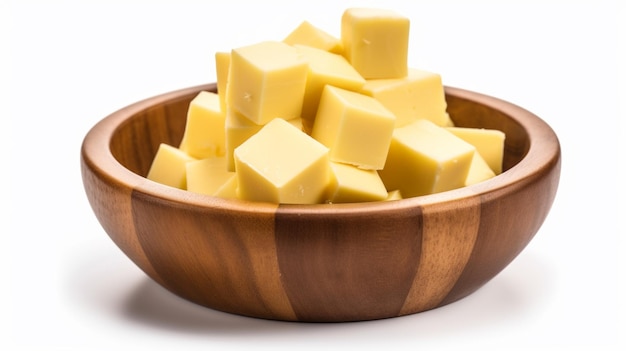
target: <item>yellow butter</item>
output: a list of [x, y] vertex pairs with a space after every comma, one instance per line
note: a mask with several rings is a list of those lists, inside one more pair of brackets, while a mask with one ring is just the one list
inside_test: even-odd
[[407, 60], [410, 22], [408, 18], [390, 10], [363, 8], [350, 8], [344, 11], [341, 20], [341, 38], [343, 46], [343, 54], [362, 76], [367, 79], [398, 78], [406, 76], [408, 71]]
[[395, 129], [385, 166], [379, 173], [388, 190], [399, 189], [404, 197], [411, 197], [425, 195], [453, 189], [464, 186], [470, 167], [475, 150], [473, 146], [428, 120], [421, 119], [403, 127]]
[[367, 80], [361, 92], [375, 98], [396, 115], [396, 127], [402, 127], [418, 119], [428, 119], [440, 126], [453, 126], [452, 122], [446, 111], [447, 106], [444, 89], [440, 75], [432, 72], [410, 68], [407, 77], [391, 79], [381, 79]]
[[147, 176], [148, 179], [166, 185], [184, 190], [187, 188], [186, 177], [186, 163], [197, 160], [183, 151], [173, 146], [167, 144], [161, 143], [153, 160]]
[[262, 125], [277, 117], [288, 119], [300, 117], [308, 71], [308, 66], [306, 62], [294, 47], [282, 42], [267, 41], [233, 49], [231, 53], [230, 73], [228, 84], [227, 104], [255, 123]]
[[252, 122], [233, 108], [227, 108], [225, 127], [226, 141], [225, 140], [226, 154], [226, 170], [233, 172], [235, 171], [234, 154], [235, 149], [244, 142], [259, 131], [260, 131], [263, 126]]
[[[231, 172], [235, 172], [234, 155], [234, 150], [240, 145], [263, 128], [263, 126], [252, 122], [240, 113], [232, 108], [228, 108], [226, 113], [225, 132], [226, 138], [225, 143], [226, 169]], [[289, 120], [288, 122], [300, 130], [303, 128], [302, 119], [298, 117]]]
[[496, 175], [502, 173], [502, 168], [504, 149], [505, 134], [501, 131], [493, 129], [473, 128], [452, 127], [447, 129], [460, 138], [475, 146], [478, 152]]
[[296, 118], [294, 118], [287, 121], [288, 122], [298, 129], [302, 131], [304, 131], [303, 123], [303, 119], [298, 117]]
[[223, 155], [222, 157], [211, 157], [186, 163], [187, 190], [189, 191], [213, 196], [217, 191], [220, 188], [231, 178], [235, 176], [234, 172], [227, 171], [226, 166], [226, 159]]
[[216, 52], [215, 57], [217, 92], [219, 94], [220, 102], [220, 106], [222, 111], [226, 111], [226, 90], [228, 79], [230, 64], [230, 60], [231, 56], [230, 52]]
[[310, 204], [322, 202], [326, 200], [331, 179], [330, 163], [327, 148], [285, 120], [277, 118], [269, 122], [257, 133], [235, 149], [235, 162], [238, 185], [237, 193], [240, 199], [278, 203], [287, 203]]
[[386, 201], [399, 200], [403, 199], [402, 195], [400, 191], [401, 190], [395, 190], [389, 191], [387, 196]]
[[351, 165], [333, 162], [331, 162], [331, 166], [335, 179], [335, 188], [330, 197], [330, 202], [335, 203], [367, 202], [372, 201], [379, 201], [387, 199], [388, 193], [377, 171], [373, 170], [364, 170]]
[[326, 51], [338, 54], [342, 53], [342, 45], [340, 39], [315, 26], [307, 21], [303, 21], [282, 41], [290, 45], [295, 45], [300, 44], [320, 49]]
[[225, 151], [225, 114], [221, 112], [219, 96], [213, 92], [201, 91], [190, 103], [188, 110], [185, 130], [179, 148], [191, 156], [197, 158], [204, 158], [224, 155]]
[[324, 89], [320, 99], [320, 103], [311, 135], [330, 149], [330, 157], [332, 161], [351, 164], [364, 169], [381, 169], [384, 165], [395, 125], [395, 116], [379, 102], [373, 98], [362, 94], [327, 85]]
[[236, 175], [230, 178], [221, 186], [214, 192], [213, 196], [229, 199], [238, 199], [237, 192], [237, 187], [238, 183]]
[[319, 102], [324, 86], [330, 85], [348, 90], [357, 91], [361, 89], [365, 83], [365, 79], [355, 70], [343, 56], [319, 49], [300, 45], [295, 46], [307, 61], [309, 68], [301, 116], [303, 119], [304, 132], [311, 133]]
[[475, 151], [472, 161], [468, 174], [465, 181], [465, 186], [472, 185], [484, 181], [493, 177], [496, 175], [479, 153]]

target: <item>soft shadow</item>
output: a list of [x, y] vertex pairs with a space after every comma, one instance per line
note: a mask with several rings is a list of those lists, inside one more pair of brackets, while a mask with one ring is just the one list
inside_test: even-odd
[[274, 321], [240, 316], [213, 310], [190, 302], [171, 293], [138, 271], [119, 279], [119, 269], [128, 269], [129, 262], [118, 262], [114, 265], [96, 264], [97, 257], [89, 256], [72, 277], [72, 292], [91, 308], [103, 313], [109, 313], [128, 322], [164, 331], [189, 335], [254, 336], [292, 338], [318, 336], [349, 338], [358, 334], [359, 340], [383, 341], [390, 337], [407, 340], [454, 337], [461, 333], [489, 329], [511, 320], [521, 320], [543, 308], [550, 299], [556, 274], [543, 257], [527, 252], [519, 257], [504, 271], [475, 293], [457, 302], [429, 311], [407, 316], [374, 321], [347, 323], [305, 323]]
[[232, 334], [263, 333], [269, 330], [280, 330], [289, 327], [290, 323], [252, 318], [221, 312], [198, 305], [178, 297], [165, 289], [152, 280], [146, 277], [140, 281], [127, 297], [122, 310], [125, 318], [135, 322], [149, 325], [156, 328], [165, 329], [188, 333], [196, 333], [205, 334], [209, 333], [226, 334]]
[[[310, 332], [332, 329], [341, 329], [343, 333], [358, 329], [359, 334], [368, 329], [375, 334], [382, 324], [393, 324], [397, 334], [409, 333], [414, 336], [419, 335], [430, 337], [437, 335], [448, 335], [498, 325], [512, 318], [521, 318], [536, 309], [540, 308], [550, 293], [554, 278], [550, 270], [538, 256], [526, 255], [521, 257], [506, 270], [472, 295], [449, 305], [429, 311], [413, 315], [376, 321], [349, 323], [300, 323], [273, 321], [239, 316], [212, 310], [192, 303], [178, 297], [148, 278], [143, 279], [128, 296], [125, 303], [124, 314], [126, 318], [158, 328], [176, 330], [187, 333], [251, 334], [289, 331]], [[390, 328], [384, 328], [386, 334]]]

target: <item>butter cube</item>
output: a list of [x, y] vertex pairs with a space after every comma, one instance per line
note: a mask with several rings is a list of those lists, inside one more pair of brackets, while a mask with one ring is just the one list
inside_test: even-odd
[[312, 133], [313, 137], [330, 149], [330, 157], [332, 161], [351, 164], [364, 169], [382, 169], [385, 163], [395, 124], [395, 116], [378, 101], [369, 96], [328, 85], [324, 88], [321, 98]]
[[444, 89], [440, 75], [435, 73], [411, 68], [406, 77], [390, 79], [381, 79], [367, 80], [361, 92], [375, 98], [396, 115], [396, 127], [402, 127], [418, 119], [428, 119], [440, 126], [452, 126], [452, 122], [446, 111], [447, 106]]
[[467, 177], [466, 176], [465, 186], [472, 185], [484, 181], [493, 177], [496, 175], [479, 153], [475, 151], [472, 161]]
[[335, 179], [335, 191], [330, 195], [330, 203], [342, 203], [365, 202], [386, 200], [388, 193], [377, 171], [373, 170], [364, 170], [351, 165], [333, 162], [331, 162], [331, 166]]
[[226, 166], [226, 158], [222, 156], [223, 157], [211, 157], [186, 163], [187, 190], [189, 191], [213, 196], [221, 186], [222, 187], [231, 178], [235, 176], [235, 173], [227, 171]]
[[217, 197], [229, 199], [238, 199], [237, 193], [237, 189], [238, 183], [236, 175], [230, 178], [220, 187], [215, 191], [213, 195]]
[[282, 41], [290, 45], [298, 45], [296, 44], [304, 45], [320, 49], [326, 51], [338, 54], [342, 53], [342, 45], [340, 39], [335, 37], [328, 33], [318, 28], [309, 22], [308, 21], [304, 21], [299, 25]]
[[[252, 122], [240, 113], [232, 108], [227, 109], [225, 128], [226, 139], [225, 143], [226, 169], [231, 172], [235, 172], [234, 154], [234, 150], [240, 145], [252, 136], [262, 129], [263, 125], [259, 125]], [[287, 121], [300, 130], [302, 130], [302, 118], [294, 118]]]
[[361, 89], [366, 81], [350, 64], [343, 56], [319, 49], [300, 45], [295, 45], [299, 53], [301, 53], [308, 63], [309, 69], [306, 85], [302, 111], [304, 132], [311, 133], [320, 99], [324, 86], [330, 85], [348, 90], [357, 91]]
[[201, 91], [190, 103], [188, 110], [185, 130], [179, 149], [196, 158], [203, 158], [224, 155], [225, 151], [225, 116], [220, 107], [219, 95], [206, 91]]
[[331, 171], [327, 148], [288, 122], [282, 119], [274, 119], [264, 126], [261, 130], [238, 147], [235, 151], [235, 161], [238, 184], [238, 197], [245, 200], [281, 203], [314, 204], [322, 202], [326, 200], [331, 182]]
[[303, 123], [303, 119], [301, 118], [294, 118], [287, 121], [288, 122], [298, 129], [302, 131], [304, 131]]
[[252, 122], [240, 113], [231, 107], [228, 106], [226, 116], [225, 129], [226, 139], [225, 143], [226, 151], [226, 169], [231, 172], [235, 172], [234, 152], [237, 147], [259, 131], [260, 131], [263, 126]]
[[184, 190], [186, 190], [187, 185], [186, 180], [186, 163], [197, 160], [183, 151], [173, 146], [162, 143], [159, 147], [150, 167], [147, 178], [153, 181], [166, 185]]
[[399, 189], [405, 198], [430, 194], [450, 190], [464, 186], [475, 151], [474, 147], [443, 128], [436, 125], [429, 120], [421, 119], [408, 125], [395, 129], [385, 166], [379, 173], [388, 190]]
[[398, 78], [406, 76], [408, 71], [407, 60], [410, 22], [408, 18], [400, 15], [393, 11], [381, 9], [359, 8], [350, 8], [344, 11], [341, 20], [341, 38], [343, 46], [343, 54], [361, 75], [367, 79], [392, 78]]
[[487, 163], [496, 175], [501, 173], [503, 160], [505, 135], [502, 131], [492, 129], [474, 128], [451, 127], [447, 129], [458, 137], [475, 146], [478, 152]]
[[229, 52], [216, 52], [215, 57], [217, 92], [219, 94], [221, 111], [226, 111], [226, 94], [228, 78], [229, 74], [231, 53]]
[[253, 122], [262, 125], [277, 117], [288, 119], [299, 117], [301, 113], [306, 81], [308, 73], [308, 65], [294, 47], [282, 42], [268, 41], [233, 49], [231, 55], [228, 99], [227, 103]]
[[401, 190], [395, 190], [389, 191], [386, 199], [384, 200], [386, 201], [399, 200], [403, 199], [402, 195], [400, 191]]

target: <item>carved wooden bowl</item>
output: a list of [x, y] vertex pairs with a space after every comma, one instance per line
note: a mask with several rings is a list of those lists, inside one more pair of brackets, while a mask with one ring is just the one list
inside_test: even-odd
[[81, 166], [84, 188], [94, 212], [104, 229], [121, 250], [152, 279], [176, 295], [212, 309], [248, 316], [277, 320], [326, 322], [370, 320], [412, 314], [446, 305], [473, 293], [504, 269], [524, 248], [540, 228], [552, 205], [559, 181], [561, 156], [558, 138], [550, 127], [534, 114], [505, 101], [466, 90], [446, 87], [448, 111], [457, 126], [493, 128], [506, 132], [503, 173], [487, 181], [456, 190], [396, 201], [352, 204], [282, 205], [221, 199], [172, 188], [147, 180], [145, 176], [161, 141], [177, 146], [182, 137], [188, 104], [200, 90], [216, 90], [215, 83], [180, 90], [147, 99], [119, 110], [96, 124], [85, 137], [81, 152]]

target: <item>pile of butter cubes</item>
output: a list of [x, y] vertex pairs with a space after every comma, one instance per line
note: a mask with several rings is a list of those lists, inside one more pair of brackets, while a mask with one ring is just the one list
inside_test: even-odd
[[439, 74], [409, 67], [407, 62], [410, 22], [408, 18], [390, 10], [370, 8], [348, 8], [342, 15], [340, 36], [336, 37], [306, 21], [293, 30], [281, 41], [264, 41], [215, 54], [217, 85], [217, 93], [202, 90], [190, 103], [183, 137], [179, 146], [161, 144], [146, 178], [163, 184], [194, 192], [218, 197], [287, 204], [345, 203], [396, 200], [450, 190], [487, 180], [501, 172], [505, 134], [497, 130], [455, 127], [447, 112], [443, 83]]

